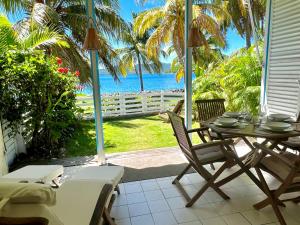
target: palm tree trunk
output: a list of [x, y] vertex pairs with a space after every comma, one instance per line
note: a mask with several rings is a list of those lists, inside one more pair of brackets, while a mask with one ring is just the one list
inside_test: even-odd
[[251, 27], [250, 22], [248, 19], [245, 32], [246, 38], [246, 47], [248, 50], [251, 46]]
[[138, 69], [140, 81], [141, 92], [145, 91], [144, 90], [143, 78], [141, 65], [140, 56], [141, 55], [137, 54], [138, 64]]

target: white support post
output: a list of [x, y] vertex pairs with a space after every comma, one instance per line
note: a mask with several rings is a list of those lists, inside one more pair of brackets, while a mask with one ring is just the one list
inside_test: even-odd
[[[101, 164], [106, 164], [104, 149], [103, 122], [101, 104], [100, 82], [99, 78], [98, 61], [98, 55], [97, 51], [90, 51], [91, 73], [92, 83], [93, 89], [94, 111], [95, 116], [96, 136], [97, 151], [98, 159], [98, 163]], [[86, 2], [87, 14], [88, 18], [92, 18], [95, 25], [95, 9], [94, 0], [86, 0]]]
[[270, 37], [271, 27], [272, 7], [272, 0], [267, 0], [266, 17], [266, 22], [264, 42], [264, 54], [262, 70], [261, 88], [260, 109], [261, 111], [265, 109], [267, 104], [267, 83], [268, 77], [269, 61], [269, 57]]
[[188, 130], [192, 128], [192, 49], [187, 46], [187, 44], [189, 33], [189, 28], [190, 24], [192, 21], [192, 0], [185, 0], [185, 97], [184, 101], [185, 107], [185, 124]]

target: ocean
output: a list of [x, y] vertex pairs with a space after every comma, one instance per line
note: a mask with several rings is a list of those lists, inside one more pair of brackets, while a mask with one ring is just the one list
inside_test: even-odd
[[[135, 74], [129, 74], [125, 77], [120, 76], [120, 81], [118, 82], [114, 81], [110, 75], [100, 75], [101, 94], [108, 94], [124, 92], [140, 92], [140, 84], [139, 77]], [[145, 91], [154, 91], [169, 90], [173, 90], [184, 89], [184, 79], [177, 83], [175, 78], [175, 74], [143, 74], [144, 88]], [[80, 93], [92, 95], [92, 89], [90, 86], [86, 86]], [[193, 80], [195, 77], [193, 75]]]

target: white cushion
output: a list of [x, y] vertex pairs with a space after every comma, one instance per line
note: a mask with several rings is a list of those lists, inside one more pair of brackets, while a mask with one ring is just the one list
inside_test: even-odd
[[0, 178], [0, 182], [13, 182], [11, 181], [17, 182], [21, 181], [36, 182], [41, 182], [46, 184], [50, 184], [53, 180], [63, 174], [64, 168], [63, 170], [63, 166], [59, 165], [29, 165], [5, 175]]
[[82, 169], [72, 176], [71, 180], [93, 180], [102, 181], [106, 183], [112, 184], [114, 187], [119, 183], [122, 178], [124, 174], [124, 168], [120, 166], [92, 166], [90, 167], [86, 167]]
[[6, 182], [2, 182], [0, 185], [0, 190], [1, 206], [2, 206], [8, 201], [12, 203], [40, 203], [48, 205], [54, 205], [56, 200], [56, 193], [52, 188], [47, 185], [34, 183], [26, 183]]
[[47, 218], [49, 221], [49, 225], [89, 225], [99, 197], [102, 189], [105, 184], [101, 181], [73, 180], [69, 180], [62, 184], [60, 188], [56, 189], [56, 204], [52, 206], [47, 206], [40, 204], [7, 204], [0, 212], [0, 216], [17, 217], [32, 217], [36, 216], [43, 217]]

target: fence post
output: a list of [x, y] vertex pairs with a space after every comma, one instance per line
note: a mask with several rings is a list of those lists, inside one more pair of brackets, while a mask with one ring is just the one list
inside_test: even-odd
[[142, 111], [144, 113], [148, 112], [147, 111], [147, 94], [143, 92], [141, 94]]
[[165, 112], [165, 108], [164, 97], [164, 92], [165, 91], [161, 90], [161, 96], [160, 107], [160, 111], [161, 113]]
[[119, 98], [120, 110], [120, 115], [126, 115], [126, 108], [125, 99], [125, 95], [121, 94], [119, 94]]

